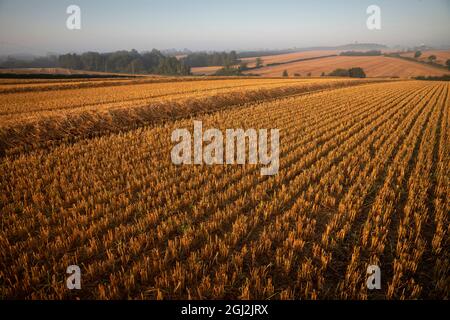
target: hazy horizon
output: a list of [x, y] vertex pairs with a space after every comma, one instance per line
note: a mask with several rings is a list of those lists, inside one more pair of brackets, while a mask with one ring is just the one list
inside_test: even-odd
[[[422, 44], [435, 47], [450, 47], [448, 32], [450, 28], [450, 0], [403, 0], [391, 1], [383, 0], [315, 1], [283, 0], [279, 1], [233, 0], [225, 2], [200, 0], [185, 1], [169, 0], [162, 1], [158, 0], [151, 1], [137, 0], [131, 3], [123, 1], [108, 1], [66, 0], [58, 1], [44, 0], [31, 6], [24, 0], [0, 0], [0, 55], [15, 54], [43, 55], [51, 52], [58, 53], [94, 51], [103, 52], [136, 49], [140, 51], [155, 49], [188, 49], [193, 51], [277, 49], [334, 46], [352, 43], [376, 43], [391, 46], [413, 47]], [[67, 13], [66, 8], [73, 3], [81, 8], [81, 30], [70, 30], [66, 28]], [[381, 30], [369, 30], [366, 26], [367, 15], [366, 10], [369, 5], [378, 5], [381, 9]]]

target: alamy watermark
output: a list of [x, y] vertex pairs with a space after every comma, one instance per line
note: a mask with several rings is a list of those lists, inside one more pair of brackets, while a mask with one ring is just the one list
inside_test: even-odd
[[67, 7], [66, 12], [69, 15], [66, 21], [66, 25], [67, 29], [72, 30], [80, 30], [81, 28], [81, 10], [79, 6], [75, 5], [71, 5]]
[[[279, 167], [279, 129], [270, 129], [270, 155], [268, 150], [269, 141], [267, 129], [259, 129], [258, 131], [254, 129], [225, 129], [225, 136], [221, 130], [214, 128], [209, 128], [203, 132], [203, 125], [201, 121], [194, 121], [193, 126], [193, 139], [190, 131], [186, 128], [173, 130], [170, 141], [178, 143], [172, 147], [171, 156], [172, 162], [177, 165], [200, 164], [214, 165], [227, 164], [261, 164], [267, 166], [260, 169], [261, 175], [274, 175], [278, 173]], [[248, 150], [246, 146], [248, 140]]]
[[81, 270], [79, 266], [75, 265], [71, 265], [67, 267], [66, 272], [66, 273], [71, 275], [66, 279], [66, 285], [69, 290], [73, 290], [75, 289], [80, 290], [81, 288]]
[[371, 290], [377, 289], [381, 289], [381, 271], [378, 265], [369, 265], [367, 268], [367, 273], [369, 276], [367, 279], [366, 284], [368, 289]]
[[369, 16], [366, 21], [366, 25], [369, 30], [381, 30], [381, 8], [377, 5], [371, 5], [367, 8], [366, 12]]

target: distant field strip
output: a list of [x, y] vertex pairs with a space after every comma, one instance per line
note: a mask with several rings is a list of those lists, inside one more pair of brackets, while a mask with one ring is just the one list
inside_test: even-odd
[[337, 56], [335, 57], [323, 58], [315, 60], [295, 62], [280, 65], [270, 66], [248, 71], [248, 73], [255, 73], [264, 76], [272, 77], [277, 76], [281, 76], [285, 69], [291, 77], [297, 74], [304, 76], [310, 74], [313, 76], [319, 76], [323, 73], [328, 74], [334, 70], [340, 68], [348, 69], [355, 67], [362, 67], [368, 77], [395, 77], [406, 78], [418, 76], [439, 76], [445, 74], [450, 74], [450, 72], [444, 69], [440, 69], [432, 66], [411, 61], [395, 58], [380, 56]]
[[[436, 56], [436, 63], [440, 64], [445, 66], [448, 59], [450, 59], [450, 50], [427, 50], [425, 51], [421, 51], [421, 55], [418, 59], [421, 61], [429, 61], [428, 58], [432, 55]], [[403, 56], [411, 58], [415, 58], [415, 52], [407, 52], [409, 53], [404, 53], [400, 55]]]
[[[192, 128], [192, 118], [183, 118], [115, 134], [110, 134], [0, 159], [2, 213], [0, 217], [0, 296], [10, 298], [45, 299], [89, 298], [102, 299], [374, 299], [449, 298], [449, 232], [448, 213], [450, 209], [450, 84], [442, 82], [396, 81], [341, 88], [281, 99], [245, 103], [235, 107], [197, 115], [194, 119], [202, 120], [204, 128], [280, 128], [280, 170], [276, 176], [260, 176], [258, 165], [174, 165], [171, 161], [171, 132], [178, 128]], [[69, 291], [65, 288], [66, 266], [78, 264], [82, 271], [82, 291]], [[369, 291], [365, 285], [367, 267], [375, 263], [382, 269], [382, 290]]]
[[[271, 64], [276, 63], [286, 63], [297, 60], [302, 59], [307, 59], [339, 54], [340, 51], [334, 50], [315, 50], [313, 51], [305, 51], [290, 53], [282, 54], [267, 56], [260, 57], [262, 61], [263, 65]], [[255, 67], [256, 63], [256, 57], [251, 57], [247, 58], [243, 58], [242, 61], [247, 62], [249, 67]]]

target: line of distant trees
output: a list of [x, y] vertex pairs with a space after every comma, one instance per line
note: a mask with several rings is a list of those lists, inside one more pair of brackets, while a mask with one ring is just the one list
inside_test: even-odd
[[18, 58], [12, 57], [10, 56], [0, 62], [0, 68], [6, 68], [10, 69], [15, 68], [54, 68], [58, 67], [58, 56], [54, 55], [49, 55], [44, 57], [36, 57], [32, 59]]
[[436, 81], [450, 81], [450, 75], [443, 75], [441, 76], [418, 76], [414, 78], [417, 80]]
[[210, 52], [212, 53], [204, 52], [198, 52], [189, 54], [185, 57], [180, 60], [185, 63], [184, 64], [190, 67], [196, 67], [219, 66], [229, 66], [234, 65], [240, 62], [237, 55], [235, 51], [230, 52]]
[[[427, 57], [429, 63], [432, 64], [437, 64], [436, 62], [437, 58], [435, 54], [434, 56], [433, 54]], [[414, 53], [414, 58], [417, 59], [421, 57], [422, 56], [422, 52], [419, 50]], [[450, 71], [450, 59], [447, 59], [445, 63], [445, 65]]]
[[340, 55], [343, 56], [381, 56], [382, 54], [382, 52], [378, 50], [371, 50], [369, 51], [349, 51], [341, 52]]
[[29, 61], [23, 61], [18, 59], [10, 58], [0, 64], [0, 68], [48, 68], [57, 67], [80, 70], [120, 73], [145, 74], [180, 75], [190, 75], [190, 67], [175, 57], [169, 57], [164, 55], [159, 51], [155, 49], [149, 52], [140, 53], [134, 49], [130, 51], [123, 50], [109, 53], [87, 52], [80, 54], [72, 53], [55, 56], [42, 57]]
[[450, 70], [450, 59], [446, 60], [444, 65], [436, 62], [437, 58], [436, 55], [432, 54], [430, 55], [424, 60], [419, 59], [420, 57], [424, 58], [423, 54], [420, 50], [416, 50], [418, 51], [415, 51], [413, 57], [404, 56], [397, 52], [388, 54], [385, 54], [385, 56], [390, 57], [399, 58], [401, 59], [419, 63], [431, 65], [442, 69], [446, 69]]
[[119, 73], [146, 74], [185, 75], [190, 75], [190, 68], [181, 61], [174, 57], [168, 57], [164, 55], [159, 51], [154, 49], [150, 52], [140, 53], [134, 49], [130, 51], [118, 51], [110, 53], [87, 52], [80, 55], [76, 54], [67, 54], [59, 56], [59, 66], [65, 68], [92, 71], [114, 72]]

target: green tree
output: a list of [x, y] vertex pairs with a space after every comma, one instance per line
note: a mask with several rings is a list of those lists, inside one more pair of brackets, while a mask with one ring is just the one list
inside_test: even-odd
[[450, 70], [450, 60], [449, 58], [446, 62], [446, 64], [449, 70]]
[[103, 64], [102, 59], [100, 54], [96, 52], [85, 52], [87, 53], [83, 53], [80, 57], [82, 64], [82, 66], [83, 70], [98, 71], [99, 71], [99, 69]]
[[211, 52], [213, 53], [201, 52], [191, 53], [182, 59], [187, 66], [192, 67], [218, 66], [231, 66], [236, 64], [239, 62], [237, 54], [234, 50], [229, 53], [225, 52]]
[[238, 57], [236, 51], [231, 51], [228, 56], [229, 63], [232, 64], [236, 64], [234, 63], [238, 62]]
[[353, 78], [365, 78], [366, 76], [366, 75], [363, 69], [359, 67], [355, 67], [348, 70], [349, 76]]
[[282, 74], [283, 77], [288, 77], [288, 73], [287, 70], [284, 70]]
[[60, 55], [58, 60], [59, 66], [63, 68], [74, 69], [82, 70], [83, 68], [83, 64], [79, 55], [75, 54], [66, 54], [64, 55]]
[[216, 71], [214, 75], [219, 76], [239, 76], [241, 75], [241, 71], [240, 68], [236, 68], [231, 66], [226, 66]]
[[414, 56], [416, 59], [420, 57], [422, 54], [422, 52], [418, 50], [418, 51], [415, 52]]
[[259, 68], [263, 66], [263, 59], [262, 61], [261, 57], [257, 57], [256, 60], [256, 68]]
[[145, 67], [143, 62], [141, 58], [137, 58], [133, 60], [132, 60], [130, 64], [130, 70], [132, 74], [138, 74], [145, 73]]
[[436, 59], [437, 59], [435, 55], [430, 55], [428, 58], [428, 59], [430, 63], [434, 63]]

